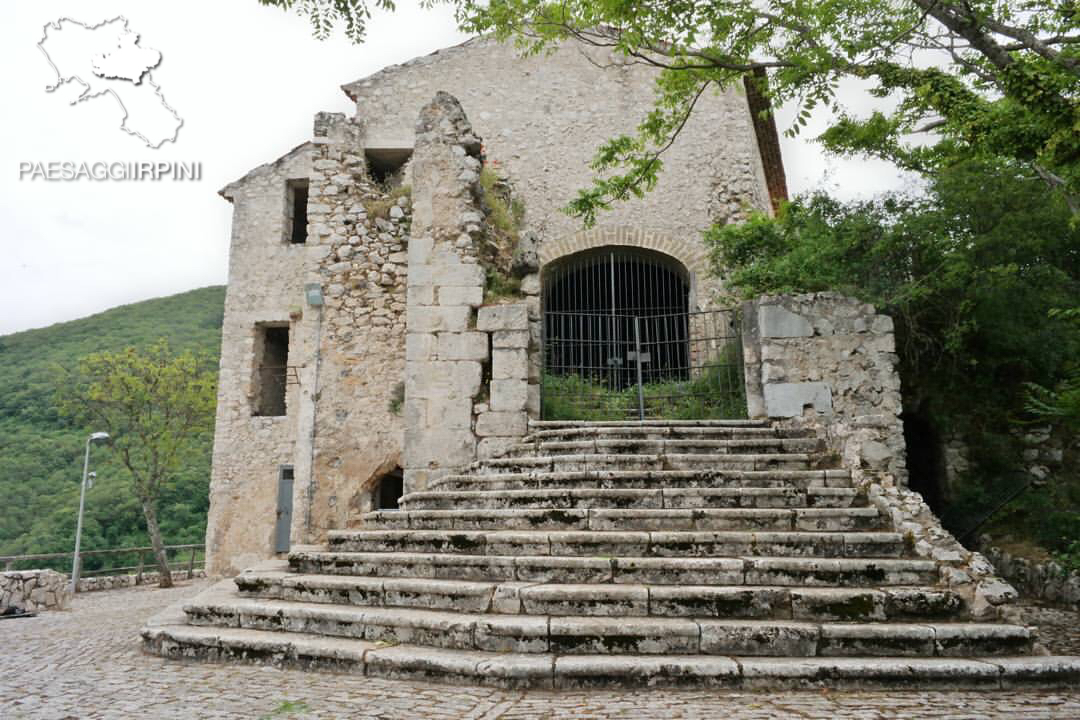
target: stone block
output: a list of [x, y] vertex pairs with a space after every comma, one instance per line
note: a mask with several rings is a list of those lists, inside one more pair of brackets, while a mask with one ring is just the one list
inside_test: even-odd
[[483, 302], [483, 296], [484, 290], [482, 286], [477, 285], [475, 286], [443, 286], [439, 288], [438, 294], [439, 304], [444, 306], [467, 305], [473, 307], [479, 307]]
[[427, 399], [426, 417], [429, 424], [445, 429], [464, 430], [470, 430], [472, 426], [472, 412], [471, 403], [461, 398], [444, 397], [432, 397]]
[[528, 313], [525, 304], [513, 304], [497, 305], [483, 307], [479, 310], [476, 329], [486, 331], [511, 330], [528, 330]]
[[832, 394], [829, 386], [822, 382], [805, 382], [801, 383], [772, 383], [764, 386], [766, 412], [769, 417], [783, 418], [792, 417], [801, 417], [805, 407], [809, 406], [819, 413], [827, 413], [832, 411]]
[[411, 306], [429, 306], [435, 304], [435, 286], [410, 284], [407, 289], [407, 303]]
[[707, 654], [746, 656], [776, 655], [802, 657], [815, 655], [819, 636], [819, 628], [815, 624], [777, 621], [766, 622], [746, 621], [718, 621], [704, 620], [699, 622], [701, 629], [701, 652]]
[[491, 410], [496, 411], [518, 412], [525, 410], [527, 401], [527, 383], [523, 378], [518, 380], [495, 379], [491, 380]]
[[[435, 398], [450, 397], [471, 399], [479, 391], [481, 380], [481, 364], [475, 361], [434, 361], [430, 362], [411, 362], [406, 367], [406, 393], [411, 398]], [[471, 408], [471, 402], [466, 404]]]
[[758, 310], [758, 324], [761, 337], [783, 338], [800, 337], [811, 337], [814, 333], [813, 327], [807, 319], [782, 307], [774, 305], [761, 305]]
[[541, 400], [540, 385], [535, 383], [529, 383], [527, 389], [526, 411], [530, 417], [539, 418], [541, 409]]
[[527, 349], [530, 341], [530, 333], [527, 331], [507, 331], [496, 331], [492, 333], [492, 346], [496, 349]]
[[523, 412], [488, 412], [480, 415], [476, 422], [476, 434], [480, 437], [523, 437], [527, 432], [527, 415]]
[[409, 332], [423, 333], [442, 332], [461, 332], [467, 330], [473, 309], [467, 306], [440, 306], [436, 307], [410, 306], [407, 315], [407, 325]]
[[529, 583], [507, 582], [496, 586], [493, 595], [491, 612], [502, 614], [520, 614], [522, 610], [522, 603], [520, 595], [521, 590], [532, 585]]
[[519, 442], [520, 437], [485, 437], [478, 442], [477, 447], [477, 459], [485, 459], [497, 457], [504, 455], [510, 448]]
[[414, 238], [410, 243], [410, 265], [408, 273], [409, 284], [452, 286], [470, 286], [483, 287], [485, 280], [483, 268], [476, 264], [463, 264], [457, 265], [441, 263], [437, 264], [413, 264], [413, 246], [417, 242]]
[[492, 366], [492, 377], [497, 380], [508, 379], [524, 379], [528, 377], [528, 356], [525, 349], [495, 349], [493, 353]]
[[471, 431], [436, 428], [427, 428], [421, 431], [406, 431], [406, 443], [407, 463], [417, 466], [435, 463], [439, 468], [448, 470], [468, 466], [475, 458], [476, 440]]
[[436, 353], [438, 344], [436, 335], [429, 333], [409, 333], [406, 337], [406, 361], [429, 361], [437, 359]]
[[428, 236], [423, 237], [414, 237], [410, 240], [408, 250], [408, 260], [410, 267], [410, 281], [413, 273], [413, 268], [423, 266], [429, 262], [434, 243], [433, 237]]
[[439, 333], [438, 338], [438, 347], [437, 352], [439, 360], [468, 360], [485, 361], [488, 357], [488, 334], [480, 332], [464, 332], [462, 333]]

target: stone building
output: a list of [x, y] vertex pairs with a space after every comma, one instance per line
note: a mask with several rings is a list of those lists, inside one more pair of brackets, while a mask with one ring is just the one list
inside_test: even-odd
[[750, 209], [769, 211], [785, 192], [774, 127], [753, 111], [762, 101], [749, 87], [708, 94], [664, 159], [668, 170], [647, 197], [618, 204], [587, 232], [559, 210], [591, 178], [590, 154], [603, 139], [632, 130], [651, 102], [651, 70], [568, 45], [551, 56], [522, 60], [503, 45], [479, 39], [347, 85], [357, 116], [317, 114], [312, 140], [224, 188], [235, 209], [207, 543], [211, 573], [232, 575], [151, 620], [141, 633], [145, 650], [170, 658], [238, 662], [515, 688], [590, 688], [618, 685], [730, 688], [1070, 687], [1080, 680], [1080, 657], [1046, 657], [1035, 630], [1015, 622], [1014, 591], [981, 555], [960, 545], [909, 487], [893, 321], [862, 302], [831, 293], [756, 298], [732, 309], [723, 303], [700, 234], [710, 223], [732, 221]]
[[[574, 268], [577, 261], [624, 262], [635, 268], [661, 268], [679, 282], [686, 310], [709, 308], [717, 291], [699, 235], [712, 222], [736, 219], [750, 209], [769, 210], [786, 192], [775, 127], [756, 115], [764, 100], [749, 86], [708, 92], [663, 161], [668, 168], [652, 193], [616, 205], [589, 231], [560, 210], [594, 175], [588, 163], [602, 141], [634, 130], [653, 102], [655, 70], [598, 50], [566, 45], [547, 57], [521, 59], [511, 46], [476, 38], [343, 86], [356, 105], [356, 115], [318, 114], [311, 140], [229, 184], [220, 192], [234, 207], [207, 541], [210, 572], [230, 575], [295, 543], [320, 541], [330, 529], [357, 526], [364, 511], [391, 506], [404, 491], [424, 489], [435, 477], [505, 449], [540, 410], [540, 301], [549, 268]], [[486, 277], [478, 234], [486, 212], [475, 200], [481, 160], [524, 210], [517, 268], [522, 304], [484, 313]], [[467, 115], [454, 120], [462, 127], [425, 127], [421, 111], [441, 91], [454, 97]], [[446, 138], [462, 131], [472, 140]]]

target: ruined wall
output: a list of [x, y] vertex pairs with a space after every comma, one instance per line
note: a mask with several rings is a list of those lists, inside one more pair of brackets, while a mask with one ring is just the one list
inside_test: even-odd
[[[632, 131], [652, 105], [655, 71], [600, 52], [569, 45], [544, 58], [520, 59], [513, 47], [479, 39], [381, 72], [345, 88], [357, 102], [357, 116], [317, 115], [313, 140], [224, 188], [234, 213], [207, 540], [209, 573], [233, 573], [268, 556], [273, 546], [279, 466], [294, 467], [291, 538], [293, 543], [320, 542], [327, 529], [352, 525], [371, 505], [371, 488], [380, 476], [400, 466], [412, 471], [412, 488], [425, 486], [429, 470], [443, 471], [504, 450], [527, 426], [525, 408], [538, 413], [540, 277], [533, 271], [524, 280], [520, 310], [491, 313], [482, 329], [483, 274], [475, 263], [475, 227], [484, 222], [475, 205], [476, 162], [482, 151], [491, 167], [508, 178], [526, 207], [525, 224], [549, 250], [535, 255], [549, 259], [607, 237], [615, 244], [662, 245], [695, 274], [702, 264], [700, 232], [712, 222], [740, 218], [748, 207], [771, 207], [746, 101], [737, 88], [706, 96], [665, 159], [670, 169], [649, 197], [620, 204], [591, 235], [578, 232], [579, 223], [559, 210], [593, 176], [588, 164], [598, 144], [614, 135]], [[456, 173], [443, 178], [415, 158], [405, 175], [431, 179], [431, 192], [414, 217], [408, 196], [391, 197], [369, 177], [365, 153], [418, 147], [415, 118], [440, 89], [459, 96], [484, 140], [483, 148], [443, 142], [442, 163]], [[289, 380], [285, 415], [269, 417], [252, 414], [259, 323], [279, 323], [289, 328]], [[307, 243], [288, 242], [287, 181], [301, 178], [309, 179]], [[417, 371], [406, 384], [406, 363], [457, 363], [452, 378]], [[704, 307], [717, 285], [698, 283], [696, 303]], [[321, 289], [322, 305], [308, 302], [307, 285]], [[403, 409], [398, 406], [403, 385], [412, 384]], [[406, 352], [406, 303], [409, 308], [410, 343]], [[456, 387], [450, 403], [440, 388]], [[405, 425], [413, 429], [412, 442], [406, 442]], [[407, 444], [418, 452], [405, 459]]]
[[743, 305], [743, 337], [749, 416], [775, 419], [781, 424], [813, 430], [840, 467], [850, 470], [854, 483], [906, 538], [917, 555], [942, 562], [942, 581], [965, 598], [977, 618], [998, 617], [1000, 608], [1017, 595], [1014, 589], [995, 575], [993, 566], [981, 555], [966, 549], [944, 529], [919, 494], [908, 489], [900, 386], [892, 318], [877, 313], [871, 305], [834, 293], [815, 293], [795, 296], [765, 296]]
[[323, 250], [315, 244], [295, 245], [286, 240], [286, 181], [310, 175], [312, 146], [306, 143], [274, 162], [261, 166], [221, 191], [234, 204], [228, 280], [225, 302], [207, 536], [208, 569], [212, 574], [231, 573], [266, 558], [272, 544], [277, 501], [278, 466], [293, 463], [304, 379], [287, 387], [285, 416], [254, 416], [257, 324], [278, 321], [290, 325], [290, 365], [301, 365], [313, 352], [313, 337], [306, 325], [292, 321], [290, 312], [303, 306], [304, 267]]
[[[484, 242], [484, 219], [479, 200], [479, 174], [482, 167], [481, 143], [457, 99], [441, 91], [420, 112], [416, 127], [416, 146], [411, 165], [414, 188], [414, 216], [409, 250], [405, 411], [405, 492], [423, 490], [436, 479], [475, 460], [480, 444], [526, 434], [527, 314], [523, 304], [478, 309], [484, 301], [485, 272], [480, 262], [478, 243]], [[501, 333], [496, 351], [489, 333]]]
[[[490, 161], [513, 178], [515, 190], [526, 203], [526, 227], [537, 232], [544, 244], [571, 237], [580, 230], [580, 221], [559, 212], [577, 190], [589, 186], [594, 173], [588, 164], [600, 143], [620, 133], [631, 133], [653, 105], [656, 70], [605, 51], [568, 43], [549, 55], [521, 59], [512, 45], [481, 37], [398, 66], [392, 66], [343, 88], [357, 102], [357, 116], [365, 122], [368, 147], [413, 148], [413, 120], [437, 90], [455, 95], [465, 109]], [[661, 233], [699, 243], [701, 231], [715, 220], [723, 222], [742, 216], [747, 206], [769, 211], [771, 207], [747, 102], [740, 86], [718, 93], [706, 92], [677, 142], [664, 155], [665, 168], [655, 189], [644, 198], [627, 200], [599, 217], [599, 227], [626, 227]]]
[[[235, 205], [225, 314], [207, 540], [209, 573], [232, 574], [271, 555], [278, 503], [278, 469], [289, 464], [294, 470], [291, 539], [294, 544], [321, 541], [327, 529], [343, 527], [371, 508], [371, 490], [378, 477], [402, 464], [403, 419], [393, 401], [404, 379], [404, 322], [406, 261], [411, 211], [408, 195], [391, 197], [368, 179], [362, 144], [362, 126], [340, 115], [320, 114], [315, 118], [314, 139], [274, 163], [262, 166], [222, 191]], [[253, 416], [256, 381], [258, 324], [271, 322], [289, 325], [288, 383], [284, 416]], [[298, 178], [308, 180], [307, 242], [293, 245], [287, 236], [287, 182]], [[311, 284], [320, 289], [323, 305], [311, 305], [304, 290]]]
[[[408, 194], [392, 196], [370, 180], [363, 152], [363, 126], [339, 114], [317, 114], [315, 124], [316, 153], [310, 178], [309, 239], [326, 250], [316, 266], [308, 269], [308, 280], [323, 287], [324, 308], [308, 312], [320, 323], [317, 392], [312, 440], [314, 452], [297, 458], [298, 471], [293, 522], [293, 542], [320, 542], [328, 529], [347, 527], [372, 507], [372, 488], [382, 475], [402, 465], [403, 421], [399, 399], [404, 376], [406, 268], [412, 212]], [[309, 465], [314, 456], [314, 472]]]

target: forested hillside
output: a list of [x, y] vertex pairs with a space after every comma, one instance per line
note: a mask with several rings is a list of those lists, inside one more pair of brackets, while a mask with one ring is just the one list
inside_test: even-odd
[[[145, 346], [164, 336], [175, 351], [190, 350], [208, 355], [215, 368], [219, 354], [225, 288], [218, 286], [123, 306], [87, 318], [0, 337], [0, 554], [68, 552], [72, 549], [86, 436], [97, 428], [73, 426], [59, 416], [55, 408], [55, 390], [63, 368], [71, 368], [78, 359], [93, 352]], [[107, 446], [95, 446], [91, 452], [91, 469], [97, 471], [97, 482], [87, 495], [82, 548], [91, 549], [149, 544], [142, 513], [121, 467]], [[163, 494], [158, 512], [165, 543], [202, 543], [205, 531], [212, 437], [211, 432], [198, 439], [195, 459]]]

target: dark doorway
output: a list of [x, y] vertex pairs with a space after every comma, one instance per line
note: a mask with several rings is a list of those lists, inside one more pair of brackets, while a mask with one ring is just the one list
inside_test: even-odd
[[378, 510], [398, 510], [401, 496], [403, 495], [403, 470], [399, 467], [377, 479], [373, 489], [373, 509]]
[[907, 464], [909, 475], [909, 488], [920, 493], [927, 504], [936, 515], [940, 516], [944, 508], [945, 500], [944, 482], [945, 470], [941, 439], [935, 428], [926, 418], [916, 414], [904, 416], [903, 423], [907, 451]]

